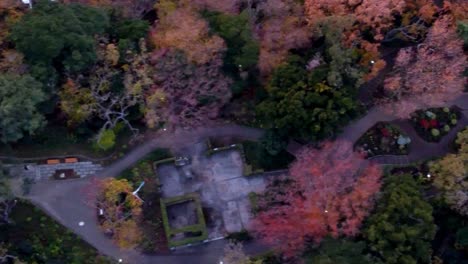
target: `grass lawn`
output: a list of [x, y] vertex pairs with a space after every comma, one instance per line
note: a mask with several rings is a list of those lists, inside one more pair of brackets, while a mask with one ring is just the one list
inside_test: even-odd
[[43, 213], [40, 209], [25, 201], [19, 201], [11, 214], [11, 219], [15, 222], [11, 225], [0, 225], [0, 241], [6, 244], [10, 245], [10, 254], [20, 257], [21, 260], [27, 263], [58, 263], [79, 264], [83, 263], [98, 264], [113, 263], [111, 260], [99, 255], [97, 251], [90, 245], [76, 236], [54, 220]]

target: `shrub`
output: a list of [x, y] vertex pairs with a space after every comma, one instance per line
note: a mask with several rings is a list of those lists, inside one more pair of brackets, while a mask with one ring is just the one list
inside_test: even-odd
[[458, 119], [452, 119], [451, 122], [452, 125], [456, 125], [458, 121], [456, 120]]
[[105, 151], [111, 149], [115, 146], [115, 142], [116, 136], [113, 130], [103, 130], [99, 136], [97, 144], [99, 148]]
[[238, 232], [230, 233], [226, 238], [230, 240], [239, 241], [237, 242], [249, 241], [253, 238], [252, 237], [247, 230], [244, 229]]
[[437, 129], [431, 129], [431, 132], [432, 136], [437, 137], [440, 135], [440, 131]]

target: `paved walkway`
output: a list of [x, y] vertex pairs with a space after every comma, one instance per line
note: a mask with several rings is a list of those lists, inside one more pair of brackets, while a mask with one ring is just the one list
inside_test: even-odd
[[[94, 210], [87, 207], [82, 200], [82, 190], [89, 182], [89, 178], [65, 181], [44, 181], [34, 185], [31, 195], [27, 197], [34, 203], [42, 208], [49, 214], [94, 246], [103, 254], [124, 259], [124, 263], [166, 263], [170, 264], [185, 263], [217, 263], [221, 254], [224, 243], [223, 240], [202, 245], [179, 250], [170, 255], [164, 256], [143, 255], [133, 251], [125, 251], [118, 248], [98, 229]], [[133, 150], [124, 157], [98, 173], [97, 177], [114, 177], [157, 148], [177, 148], [189, 144], [193, 144], [201, 139], [214, 136], [234, 136], [240, 138], [255, 140], [262, 136], [263, 130], [234, 125], [222, 125], [212, 127], [202, 128], [197, 130], [168, 132], [158, 135]], [[362, 118], [347, 126], [338, 138], [354, 142], [366, 131], [376, 123], [380, 121], [394, 121], [394, 117], [385, 113], [375, 106]], [[397, 158], [387, 157], [380, 158], [382, 163], [390, 162], [405, 163], [428, 156], [444, 153], [446, 147], [457, 131], [453, 132], [438, 144], [424, 143], [418, 143], [409, 156], [402, 156]], [[468, 109], [468, 94], [464, 94], [452, 103], [463, 109]], [[246, 245], [246, 252], [259, 252], [260, 248], [265, 248], [257, 243]], [[461, 129], [464, 125], [468, 125], [467, 120], [468, 113], [463, 111], [465, 116], [456, 128]], [[83, 221], [87, 224], [83, 227], [77, 226], [79, 221]], [[297, 144], [289, 148], [297, 152]], [[432, 152], [433, 148], [437, 148], [437, 152]]]

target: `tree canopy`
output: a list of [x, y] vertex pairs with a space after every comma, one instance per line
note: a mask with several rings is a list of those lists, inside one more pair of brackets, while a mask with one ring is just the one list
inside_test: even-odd
[[376, 264], [375, 260], [372, 260], [370, 256], [366, 255], [365, 251], [367, 246], [364, 241], [355, 242], [351, 240], [343, 239], [335, 239], [330, 237], [326, 237], [320, 244], [319, 246], [313, 249], [309, 252], [307, 252], [305, 259], [305, 263], [310, 264]]
[[450, 154], [434, 162], [430, 162], [430, 170], [434, 178], [433, 185], [442, 191], [444, 199], [451, 208], [463, 215], [468, 216], [468, 183], [467, 179], [468, 175], [468, 128], [458, 134], [456, 141], [459, 147], [458, 153]]
[[32, 74], [47, 83], [50, 81], [54, 66], [67, 72], [76, 72], [84, 69], [96, 61], [94, 34], [103, 34], [109, 24], [108, 17], [105, 12], [97, 9], [77, 4], [64, 5], [45, 0], [41, 0], [35, 5], [34, 9], [23, 16], [21, 20], [12, 27], [11, 38], [17, 49], [23, 53], [31, 67]]
[[291, 166], [288, 179], [279, 187], [274, 182], [260, 198], [258, 203], [260, 208], [255, 218], [254, 229], [257, 235], [265, 241], [281, 249], [288, 256], [294, 256], [302, 251], [307, 241], [319, 242], [328, 235], [335, 237], [342, 236], [354, 236], [358, 234], [362, 222], [373, 207], [375, 194], [379, 191], [381, 172], [375, 164], [369, 164], [358, 154], [353, 152], [350, 144], [343, 142], [325, 143], [320, 149], [306, 148], [297, 155], [297, 159]]
[[349, 91], [345, 89], [339, 89], [329, 86], [326, 80], [329, 69], [325, 64], [310, 71], [305, 70], [305, 62], [300, 58], [295, 56], [290, 58], [289, 62], [275, 70], [267, 87], [268, 97], [258, 105], [257, 110], [260, 117], [268, 127], [276, 128], [284, 133], [294, 137], [306, 139], [317, 140], [325, 138], [335, 134], [338, 129], [341, 125], [345, 124], [357, 114], [357, 106]]
[[432, 214], [432, 208], [430, 204], [425, 201], [418, 185], [411, 175], [393, 175], [388, 178], [383, 188], [382, 198], [378, 201], [378, 205], [375, 213], [369, 217], [366, 229], [364, 231], [364, 236], [369, 242], [370, 249], [382, 259], [384, 263], [395, 264], [405, 264], [430, 263], [431, 253], [431, 241], [434, 239], [436, 228]]
[[5, 143], [10, 142], [14, 142], [24, 137], [25, 134], [33, 135], [39, 129], [44, 125], [44, 116], [39, 112], [38, 107], [40, 103], [44, 102], [46, 98], [41, 89], [42, 85], [32, 77], [28, 75], [18, 76], [7, 74], [0, 74], [0, 133], [1, 141]]

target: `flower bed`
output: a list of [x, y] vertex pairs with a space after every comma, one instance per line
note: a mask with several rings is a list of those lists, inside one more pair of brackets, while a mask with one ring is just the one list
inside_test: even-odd
[[380, 155], [406, 155], [408, 152], [408, 148], [411, 141], [410, 138], [403, 134], [399, 129], [392, 125], [387, 123], [378, 123], [367, 131], [356, 143], [355, 148], [362, 151], [369, 157]]
[[438, 142], [456, 126], [460, 117], [460, 113], [455, 109], [450, 109], [445, 107], [443, 108], [432, 108], [425, 110], [419, 110], [413, 113], [411, 117], [411, 121], [415, 129], [420, 136], [425, 140], [429, 142]]

